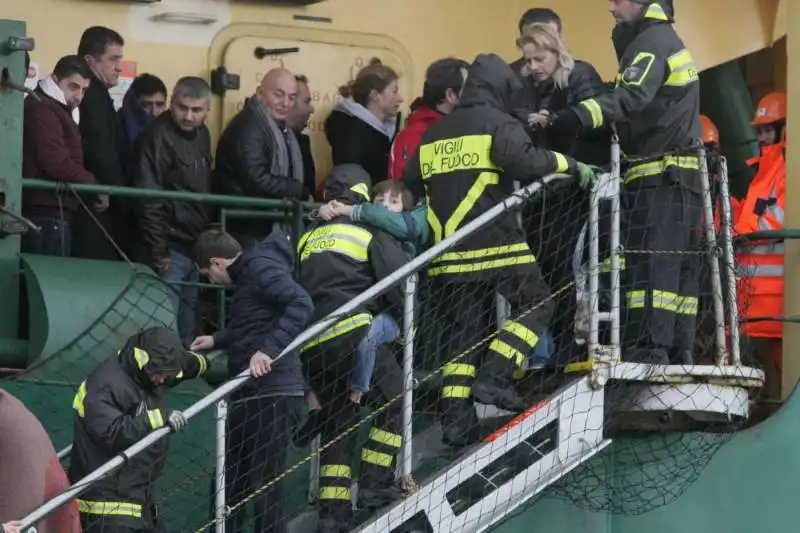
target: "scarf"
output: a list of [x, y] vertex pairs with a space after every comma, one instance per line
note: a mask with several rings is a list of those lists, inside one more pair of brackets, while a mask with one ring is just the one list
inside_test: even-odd
[[[299, 144], [293, 132], [285, 126], [280, 126], [272, 115], [270, 110], [254, 97], [248, 100], [247, 106], [254, 106], [258, 113], [264, 120], [274, 140], [273, 151], [270, 173], [274, 175], [292, 177], [302, 184], [304, 182], [303, 159]], [[293, 173], [290, 175], [290, 168]]]
[[[63, 91], [60, 89], [52, 76], [49, 76], [39, 81], [39, 87], [44, 94], [65, 106], [68, 107]], [[80, 112], [78, 107], [74, 107], [70, 109], [72, 118], [76, 125], [80, 123]]]
[[387, 136], [390, 140], [394, 140], [397, 124], [397, 120], [394, 118], [384, 121], [379, 120], [375, 115], [362, 105], [348, 99], [341, 99], [334, 109], [359, 119], [379, 132]]
[[[265, 122], [273, 139], [273, 149], [270, 174], [280, 176], [286, 176], [296, 179], [299, 183], [304, 184], [303, 158], [298, 141], [293, 131], [285, 125], [279, 125], [268, 108], [256, 98], [252, 97], [247, 102], [246, 106], [252, 106]], [[288, 233], [292, 231], [291, 223], [275, 223], [272, 228], [272, 232], [281, 231]], [[306, 198], [300, 198], [305, 202]], [[290, 177], [290, 168], [292, 173]]]

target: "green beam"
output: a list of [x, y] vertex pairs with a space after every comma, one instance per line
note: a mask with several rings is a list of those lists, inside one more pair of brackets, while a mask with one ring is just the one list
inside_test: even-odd
[[[21, 213], [21, 173], [23, 93], [17, 91], [2, 89], [0, 93], [0, 159], [0, 194], [4, 208], [13, 213]], [[2, 297], [0, 307], [0, 338], [9, 339], [16, 339], [18, 334], [19, 291], [19, 263], [20, 239], [19, 234], [0, 238], [0, 293]], [[24, 53], [10, 50], [8, 46], [4, 45], [0, 47], [0, 72], [7, 70], [11, 81], [21, 86], [25, 81], [24, 65]], [[0, 24], [0, 43], [9, 43], [9, 38], [26, 36], [25, 22], [2, 20]], [[8, 216], [1, 216], [0, 225], [9, 221]]]
[[[144, 199], [185, 201], [209, 204], [236, 206], [242, 206], [265, 209], [281, 210], [285, 212], [292, 212], [297, 202], [286, 199], [272, 199], [225, 195], [170, 191], [101, 185], [71, 184], [68, 187], [78, 193], [103, 194]], [[23, 187], [29, 189], [64, 190], [65, 184], [58, 182], [25, 178], [23, 182]], [[304, 208], [310, 210], [314, 208], [316, 204], [309, 202], [301, 202]]]

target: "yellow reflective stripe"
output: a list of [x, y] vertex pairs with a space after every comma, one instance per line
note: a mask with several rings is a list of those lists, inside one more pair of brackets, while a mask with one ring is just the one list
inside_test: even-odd
[[[189, 351], [189, 353], [197, 359], [199, 367], [198, 376], [203, 375], [207, 371], [208, 367], [208, 363], [205, 357], [197, 353]], [[182, 371], [178, 378], [182, 377]]]
[[371, 427], [369, 435], [369, 439], [379, 443], [398, 448], [402, 445], [402, 436], [375, 427]]
[[320, 477], [348, 478], [352, 478], [352, 471], [350, 466], [346, 465], [321, 465], [320, 470]]
[[430, 205], [430, 198], [426, 195], [426, 206], [427, 204], [426, 217], [428, 222], [433, 232], [434, 238], [434, 242], [440, 242], [443, 238], [443, 230], [442, 225], [438, 218], [433, 210]]
[[[646, 79], [649, 72], [656, 59], [654, 54], [649, 52], [639, 52], [628, 66], [622, 73], [621, 82], [629, 86], [641, 86]], [[633, 79], [627, 79], [626, 73], [630, 73]], [[644, 67], [640, 63], [647, 63]]]
[[[611, 262], [612, 262], [610, 257], [608, 257], [600, 264], [599, 271], [602, 273], [608, 273], [612, 271], [612, 266]], [[625, 258], [621, 257], [619, 259], [619, 266], [620, 270], [626, 270], [626, 262]]]
[[323, 500], [343, 500], [350, 501], [352, 498], [351, 488], [333, 487], [320, 487], [318, 499]]
[[656, 2], [652, 2], [645, 13], [644, 18], [647, 18], [656, 20], [667, 21], [669, 20], [662, 6]]
[[481, 169], [498, 169], [491, 161], [492, 136], [488, 134], [481, 135], [470, 135], [449, 139], [445, 139], [419, 146], [419, 156], [422, 178], [427, 179], [438, 174], [445, 174], [454, 172]]
[[[699, 301], [697, 297], [691, 296], [682, 296], [669, 291], [657, 290], [653, 290], [651, 294], [652, 304], [652, 308], [686, 315], [696, 315], [698, 311]], [[647, 291], [642, 290], [626, 292], [626, 301], [628, 309], [641, 309], [645, 307]]]
[[498, 246], [494, 247], [463, 251], [443, 253], [431, 262], [434, 263], [448, 261], [459, 261], [475, 259], [482, 259], [493, 256], [527, 251], [530, 252], [530, 249], [527, 243], [517, 243], [517, 244]]
[[443, 366], [443, 377], [450, 376], [457, 376], [476, 377], [477, 371], [474, 365], [462, 363], [449, 363]]
[[302, 235], [298, 243], [297, 248], [297, 252], [300, 253], [306, 242], [313, 232], [313, 229], [311, 232], [307, 232]]
[[699, 306], [699, 302], [697, 297], [683, 296], [678, 296], [677, 307], [676, 313], [680, 314], [689, 315], [697, 315]]
[[564, 155], [558, 152], [551, 152], [555, 158], [556, 162], [556, 168], [553, 172], [562, 173], [566, 173], [569, 169], [569, 165], [568, 161]]
[[301, 348], [302, 352], [312, 347], [323, 343], [350, 332], [360, 327], [370, 325], [372, 321], [372, 315], [366, 312], [350, 316], [341, 320], [326, 330], [313, 340], [309, 342]]
[[357, 184], [352, 186], [350, 190], [363, 197], [368, 202], [370, 201], [370, 197], [369, 190], [366, 184], [362, 183]]
[[482, 262], [457, 265], [444, 265], [431, 268], [427, 272], [431, 276], [443, 274], [452, 274], [471, 273], [491, 269], [515, 266], [535, 262], [535, 257], [531, 254], [527, 255]]
[[513, 334], [522, 340], [527, 344], [532, 347], [538, 343], [539, 337], [535, 332], [523, 325], [513, 320], [507, 320], [503, 326], [502, 329]]
[[145, 350], [135, 347], [133, 347], [135, 360], [139, 369], [143, 369], [145, 365], [149, 362], [150, 358], [149, 354]]
[[623, 181], [626, 183], [645, 177], [659, 175], [663, 173], [668, 167], [675, 166], [681, 168], [699, 170], [700, 166], [699, 160], [697, 156], [666, 156], [658, 160], [631, 166], [625, 173]]
[[448, 398], [465, 399], [470, 397], [471, 391], [471, 387], [467, 386], [443, 386], [442, 391], [441, 398]]
[[331, 224], [316, 228], [306, 240], [300, 255], [300, 262], [305, 261], [311, 254], [318, 253], [331, 252], [344, 255], [360, 262], [366, 262], [368, 258], [368, 248], [372, 238], [372, 233], [362, 228], [347, 224]]
[[595, 129], [600, 127], [604, 124], [604, 119], [602, 110], [596, 100], [592, 98], [580, 102], [580, 105], [584, 106], [589, 112], [592, 120], [592, 128]]
[[148, 410], [147, 414], [150, 424], [153, 429], [157, 429], [165, 425], [164, 419], [160, 409], [154, 409], [152, 410]]
[[669, 74], [664, 84], [666, 86], [684, 86], [699, 80], [699, 76], [692, 56], [688, 50], [683, 49], [667, 58], [667, 62]]
[[362, 448], [361, 453], [361, 460], [368, 463], [387, 468], [391, 466], [394, 457], [385, 453], [373, 451], [366, 448]]
[[468, 214], [483, 194], [486, 188], [491, 185], [495, 185], [499, 184], [499, 174], [492, 172], [482, 172], [468, 191], [466, 195], [461, 201], [445, 224], [444, 235], [445, 238], [453, 234], [459, 227]]
[[86, 514], [103, 515], [128, 516], [138, 518], [142, 518], [142, 505], [123, 502], [102, 502], [77, 499], [79, 512]]
[[72, 403], [74, 408], [82, 419], [85, 415], [85, 409], [84, 404], [87, 391], [86, 385], [86, 381], [81, 383]]
[[505, 342], [495, 338], [489, 345], [489, 349], [497, 353], [503, 357], [512, 360], [516, 366], [520, 366], [524, 363], [525, 356], [523, 353]]
[[644, 308], [646, 300], [646, 291], [642, 290], [635, 291], [630, 291], [626, 293], [626, 304], [629, 309], [633, 309]]

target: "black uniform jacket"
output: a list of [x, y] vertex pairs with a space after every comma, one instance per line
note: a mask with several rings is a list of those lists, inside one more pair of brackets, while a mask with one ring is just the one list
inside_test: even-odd
[[[203, 374], [209, 367], [209, 361], [202, 355], [184, 351], [177, 333], [163, 327], [156, 327], [141, 332], [130, 339], [118, 355], [101, 363], [80, 386], [72, 404], [75, 411], [74, 438], [68, 477], [73, 484], [153, 431], [167, 424], [170, 412], [164, 401], [165, 388]], [[164, 438], [129, 460], [126, 465], [92, 485], [78, 500], [81, 513], [101, 517], [109, 524], [134, 530], [150, 530], [155, 524], [153, 491], [154, 485], [165, 464], [169, 442]], [[168, 377], [163, 386], [157, 387], [147, 374], [153, 372], [165, 373]]]
[[[420, 147], [407, 165], [404, 174], [404, 181], [414, 194], [427, 199], [429, 223], [436, 242], [443, 240], [460, 228], [507, 198], [513, 191], [513, 181], [519, 181], [525, 184], [554, 172], [573, 172], [577, 165], [573, 159], [560, 153], [535, 147], [522, 124], [511, 115], [512, 98], [522, 87], [520, 79], [502, 59], [492, 54], [481, 54], [471, 66], [460, 102], [453, 112], [430, 126], [423, 136]], [[525, 270], [533, 264], [534, 258], [513, 212], [509, 211], [506, 215], [461, 241], [450, 250], [433, 261], [428, 273], [432, 276], [447, 276], [448, 280], [467, 281], [484, 278], [512, 268]]]

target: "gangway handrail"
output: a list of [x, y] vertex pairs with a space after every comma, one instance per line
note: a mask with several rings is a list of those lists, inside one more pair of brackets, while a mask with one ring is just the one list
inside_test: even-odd
[[32, 189], [57, 191], [66, 187], [79, 193], [99, 194], [157, 200], [193, 201], [199, 203], [233, 206], [243, 206], [266, 209], [287, 210], [300, 203], [307, 212], [313, 209], [320, 204], [313, 202], [304, 202], [288, 199], [263, 198], [248, 196], [239, 196], [181, 191], [171, 191], [120, 186], [115, 186], [96, 184], [77, 184], [29, 178], [23, 178], [22, 183], [23, 188]]
[[779, 230], [761, 230], [738, 235], [733, 238], [735, 245], [746, 245], [753, 241], [774, 240], [782, 240], [789, 239], [791, 240], [800, 239], [800, 229], [781, 229]]
[[[379, 296], [426, 264], [511, 208], [520, 205], [535, 194], [542, 186], [554, 181], [575, 178], [565, 174], [551, 174], [513, 193], [504, 200], [466, 224], [450, 236], [437, 243], [397, 270], [301, 333], [275, 358], [275, 362], [286, 354], [298, 348], [321, 333], [344, 317], [356, 310], [365, 303]], [[49, 514], [83, 493], [90, 485], [122, 466], [134, 456], [140, 453], [172, 432], [170, 426], [164, 426], [152, 432], [117, 455], [95, 470], [76, 482], [72, 487], [57, 495], [34, 510], [22, 519], [22, 530], [31, 533], [36, 532], [27, 530]], [[183, 415], [188, 420], [215, 404], [242, 386], [251, 376], [248, 368], [184, 410]]]

